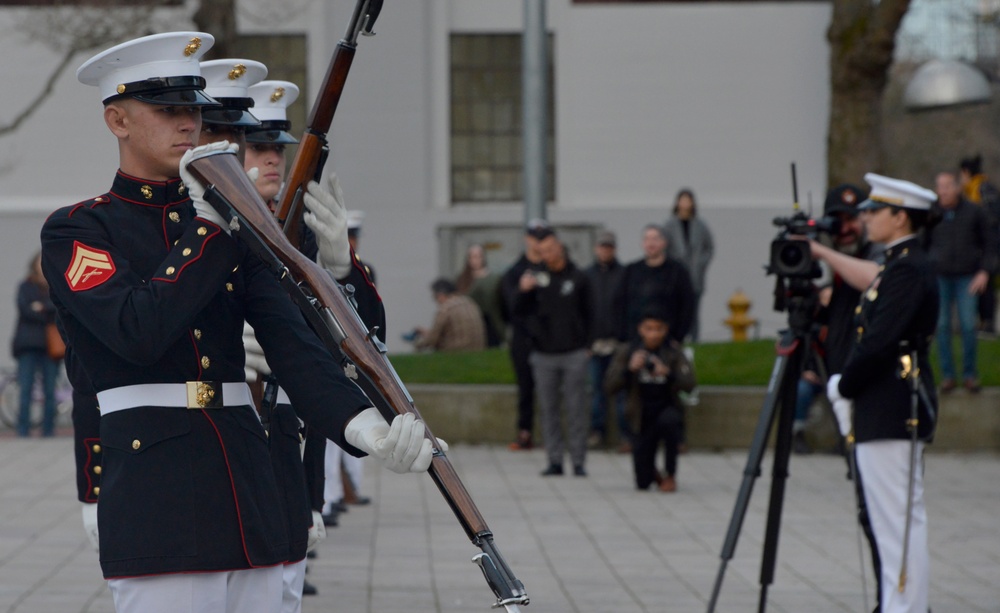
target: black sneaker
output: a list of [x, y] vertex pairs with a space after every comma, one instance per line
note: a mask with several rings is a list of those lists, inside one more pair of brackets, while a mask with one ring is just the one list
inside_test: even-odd
[[302, 592], [303, 596], [310, 596], [317, 595], [318, 591], [316, 587], [312, 584], [307, 581], [306, 580], [303, 584]]
[[541, 476], [561, 476], [564, 474], [563, 467], [557, 464], [550, 464], [546, 469], [541, 472]]
[[573, 470], [574, 476], [581, 477], [586, 477], [587, 473], [583, 465], [575, 465]]

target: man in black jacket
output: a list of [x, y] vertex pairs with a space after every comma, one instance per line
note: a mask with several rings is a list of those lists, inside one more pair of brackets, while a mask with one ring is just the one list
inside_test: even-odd
[[690, 331], [695, 303], [695, 296], [690, 276], [684, 264], [668, 257], [665, 231], [660, 225], [648, 224], [643, 228], [642, 245], [644, 257], [626, 266], [616, 301], [617, 309], [624, 314], [620, 321], [619, 338], [623, 341], [636, 340], [641, 311], [650, 306], [659, 306], [673, 322], [670, 328], [670, 338], [681, 344]]
[[529, 222], [525, 229], [524, 239], [525, 249], [520, 258], [506, 270], [501, 280], [501, 291], [505, 316], [510, 324], [511, 332], [509, 350], [518, 389], [518, 401], [517, 433], [515, 441], [510, 444], [511, 450], [530, 450], [533, 446], [533, 436], [535, 392], [535, 385], [529, 360], [531, 349], [531, 338], [528, 332], [524, 318], [515, 312], [514, 306], [518, 296], [520, 279], [527, 270], [544, 270], [538, 250], [539, 241], [552, 235], [552, 230], [545, 220], [536, 219]]
[[[554, 233], [539, 241], [539, 251], [546, 268], [542, 271], [527, 271], [521, 275], [514, 313], [524, 318], [533, 346], [529, 359], [538, 394], [542, 428], [549, 466], [542, 472], [542, 476], [563, 475], [563, 455], [568, 448], [575, 476], [586, 476], [585, 462], [588, 427], [586, 392], [586, 378], [591, 315], [590, 294], [586, 275], [567, 258], [564, 247]], [[563, 438], [559, 406], [563, 401], [566, 417], [567, 436]]]
[[[588, 443], [591, 448], [606, 444], [609, 397], [604, 391], [604, 378], [617, 345], [617, 339], [620, 328], [620, 312], [615, 309], [614, 301], [625, 269], [616, 257], [616, 238], [613, 232], [603, 231], [598, 236], [594, 249], [595, 261], [585, 272], [590, 285], [593, 314], [591, 321], [591, 343], [590, 375], [592, 398], [591, 431]], [[623, 391], [612, 395], [622, 444], [628, 443], [631, 435], [625, 416], [625, 400]]]
[[930, 259], [934, 262], [941, 302], [941, 307], [937, 327], [938, 348], [942, 375], [941, 388], [944, 393], [956, 388], [956, 370], [951, 347], [952, 328], [951, 321], [953, 305], [957, 311], [962, 341], [962, 374], [964, 386], [972, 393], [980, 390], [976, 365], [976, 320], [979, 296], [987, 289], [989, 277], [996, 269], [997, 245], [988, 216], [984, 209], [962, 198], [957, 178], [951, 172], [941, 172], [936, 179], [936, 189], [938, 200], [934, 213], [939, 219], [927, 235]]

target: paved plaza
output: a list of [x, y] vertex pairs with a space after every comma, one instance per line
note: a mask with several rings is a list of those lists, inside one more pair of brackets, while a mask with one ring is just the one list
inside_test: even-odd
[[[630, 457], [599, 451], [588, 455], [588, 478], [538, 476], [545, 463], [542, 451], [512, 452], [503, 447], [455, 446], [448, 455], [496, 536], [496, 543], [532, 598], [524, 613], [705, 612], [720, 563], [720, 554], [746, 461], [746, 451], [691, 453], [680, 457], [677, 494], [634, 491]], [[309, 577], [320, 593], [305, 600], [305, 613], [487, 612], [494, 598], [471, 558], [476, 552], [428, 476], [396, 475], [367, 462], [363, 493], [374, 498], [371, 505], [349, 507], [310, 563]], [[112, 613], [113, 605], [82, 527], [74, 486], [72, 440], [67, 435], [49, 439], [15, 439], [5, 432], [0, 444], [0, 611], [11, 613]], [[786, 493], [775, 580], [768, 593], [769, 612], [863, 612], [853, 494], [841, 458], [830, 455], [793, 456]], [[934, 612], [1000, 612], [1000, 455], [929, 454], [927, 458], [926, 484], [932, 561], [931, 599]], [[760, 559], [770, 482], [770, 453], [757, 480], [733, 560], [729, 564], [717, 609], [720, 613], [757, 610]], [[865, 555], [869, 608], [874, 607], [872, 576]]]

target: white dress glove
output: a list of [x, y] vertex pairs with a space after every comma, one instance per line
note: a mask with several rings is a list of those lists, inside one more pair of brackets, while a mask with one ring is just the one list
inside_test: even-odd
[[208, 204], [204, 199], [205, 187], [196, 180], [187, 168], [192, 161], [213, 155], [228, 153], [235, 153], [239, 150], [237, 144], [231, 144], [227, 141], [222, 141], [196, 147], [185, 152], [180, 161], [179, 168], [180, 177], [185, 185], [196, 212], [196, 216], [206, 220], [220, 227], [229, 235], [230, 231], [228, 224], [212, 205]]
[[315, 549], [318, 544], [326, 538], [326, 530], [322, 515], [319, 511], [312, 510], [312, 526], [308, 529], [307, 552]]
[[[411, 413], [395, 416], [390, 427], [375, 407], [369, 407], [361, 412], [348, 422], [344, 434], [347, 442], [381, 461], [385, 467], [397, 473], [420, 472], [428, 470], [432, 459], [433, 447], [430, 439], [426, 438], [424, 424]], [[442, 445], [443, 451], [448, 447]]]
[[837, 420], [839, 430], [842, 436], [847, 437], [852, 428], [851, 417], [853, 406], [853, 402], [843, 397], [840, 392], [839, 387], [839, 383], [841, 379], [841, 374], [835, 374], [829, 378], [827, 386], [827, 395], [832, 405], [833, 410]]
[[263, 350], [256, 338], [253, 328], [246, 322], [244, 322], [243, 337], [243, 342], [246, 354], [245, 363], [245, 371], [248, 382], [254, 382], [259, 378], [258, 374], [263, 376], [270, 375], [272, 372], [266, 361]]
[[82, 514], [83, 526], [88, 538], [95, 551], [99, 553], [99, 537], [97, 517], [97, 503], [82, 503]]
[[343, 194], [335, 172], [328, 176], [329, 190], [324, 189], [321, 185], [313, 181], [309, 181], [303, 200], [308, 211], [303, 214], [304, 222], [316, 235], [321, 262], [333, 275], [336, 279], [343, 279], [349, 274], [352, 264], [347, 229], [347, 217]]

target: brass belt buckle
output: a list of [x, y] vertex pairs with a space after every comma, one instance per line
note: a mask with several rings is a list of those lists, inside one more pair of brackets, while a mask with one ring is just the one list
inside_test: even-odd
[[223, 388], [221, 382], [211, 381], [186, 381], [187, 409], [209, 409], [220, 408], [224, 405], [223, 398]]

